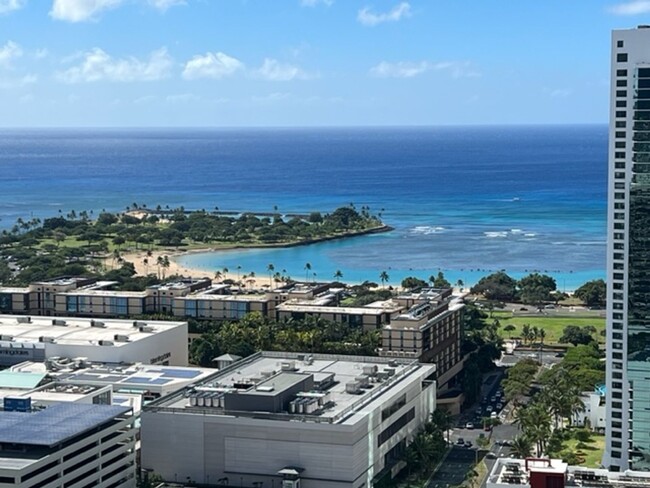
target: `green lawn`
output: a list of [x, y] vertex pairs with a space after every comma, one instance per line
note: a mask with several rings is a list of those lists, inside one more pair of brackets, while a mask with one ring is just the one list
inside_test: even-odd
[[[572, 312], [559, 316], [554, 315], [538, 316], [527, 316], [521, 315], [513, 317], [511, 312], [495, 311], [492, 315], [492, 319], [496, 319], [501, 323], [500, 332], [503, 338], [520, 337], [522, 326], [525, 324], [545, 330], [546, 334], [545, 343], [550, 344], [557, 343], [563, 332], [564, 327], [569, 325], [584, 326], [594, 326], [598, 331], [594, 337], [600, 342], [604, 342], [604, 337], [600, 335], [600, 331], [604, 330], [605, 326], [605, 318], [601, 317], [589, 317], [581, 316], [577, 311], [576, 315], [568, 315]], [[503, 331], [508, 324], [515, 325], [515, 330], [510, 332]]]
[[575, 446], [580, 442], [573, 438], [563, 443], [563, 447], [576, 452], [584, 461], [579, 465], [591, 468], [597, 468], [601, 466], [602, 457], [605, 449], [605, 436], [591, 433], [590, 441], [585, 443], [588, 447], [579, 449]]

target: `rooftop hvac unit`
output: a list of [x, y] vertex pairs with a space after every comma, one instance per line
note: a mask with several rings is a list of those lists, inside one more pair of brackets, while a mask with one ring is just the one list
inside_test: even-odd
[[374, 376], [377, 372], [378, 369], [376, 365], [364, 365], [362, 369], [363, 373], [364, 374], [370, 376]]
[[108, 340], [99, 340], [98, 343], [101, 346], [112, 346], [114, 345], [114, 341]]
[[117, 342], [128, 342], [129, 340], [129, 336], [127, 335], [119, 334], [115, 334], [114, 337], [114, 341]]
[[359, 383], [360, 387], [362, 388], [366, 388], [370, 386], [370, 380], [369, 376], [365, 375], [361, 375], [356, 377], [355, 378], [355, 382]]
[[5, 341], [13, 341], [14, 337], [10, 335], [0, 335], [0, 340]]
[[306, 358], [305, 354], [298, 354], [297, 357], [298, 361], [305, 361], [305, 356]]
[[67, 324], [68, 323], [64, 320], [60, 319], [53, 319], [52, 321], [52, 325], [57, 326], [66, 326]]
[[47, 336], [40, 336], [39, 338], [39, 342], [44, 343], [54, 343], [55, 341], [53, 337]]
[[147, 324], [146, 322], [140, 321], [134, 321], [133, 323], [133, 327], [139, 327], [146, 326]]
[[90, 322], [90, 326], [92, 327], [101, 328], [106, 328], [106, 324], [104, 322], [95, 320], [91, 320]]
[[264, 370], [260, 372], [261, 377], [264, 378], [268, 378], [274, 375], [275, 373], [275, 371], [271, 370]]
[[289, 372], [290, 371], [296, 371], [297, 367], [296, 369], [295, 361], [289, 361], [285, 362], [281, 362], [281, 371]]
[[154, 328], [150, 326], [140, 326], [139, 329], [140, 333], [141, 332], [149, 333], [154, 332]]
[[359, 394], [361, 393], [361, 389], [360, 384], [356, 381], [352, 382], [350, 382], [346, 383], [345, 388], [346, 393], [351, 394]]
[[25, 317], [17, 317], [16, 321], [17, 321], [18, 324], [31, 323], [31, 317], [27, 316]]
[[308, 365], [312, 365], [314, 363], [314, 359], [312, 355], [310, 355], [306, 358], [306, 362]]
[[388, 379], [389, 375], [386, 371], [379, 371], [376, 376], [379, 381], [382, 381]]
[[399, 365], [398, 364], [397, 360], [393, 359], [391, 359], [390, 361], [389, 359], [388, 365], [393, 368], [395, 368]]
[[386, 368], [385, 367], [384, 372], [390, 377], [394, 376], [396, 372], [395, 368]]

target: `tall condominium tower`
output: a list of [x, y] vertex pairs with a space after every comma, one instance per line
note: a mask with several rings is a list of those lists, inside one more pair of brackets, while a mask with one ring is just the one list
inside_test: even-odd
[[636, 29], [614, 31], [612, 35], [610, 123], [609, 144], [608, 222], [607, 268], [608, 295], [607, 324], [607, 406], [610, 420], [606, 433], [606, 449], [603, 464], [613, 470], [650, 470], [650, 26], [640, 26]]

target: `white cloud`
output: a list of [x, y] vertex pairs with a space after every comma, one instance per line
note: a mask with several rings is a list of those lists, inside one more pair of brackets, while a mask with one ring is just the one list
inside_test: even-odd
[[206, 78], [219, 79], [233, 74], [239, 70], [244, 68], [244, 64], [236, 58], [227, 55], [221, 52], [213, 53], [209, 52], [204, 55], [196, 55], [186, 63], [182, 74], [185, 79], [189, 80], [193, 80], [201, 78]]
[[315, 7], [321, 4], [327, 6], [327, 7], [331, 6], [334, 2], [334, 0], [301, 0], [300, 2], [301, 6], [306, 7]]
[[263, 65], [256, 71], [257, 75], [266, 80], [273, 81], [290, 81], [296, 79], [307, 79], [312, 77], [298, 67], [293, 65], [281, 63], [275, 59], [270, 58], [266, 58], [263, 63]]
[[0, 89], [20, 88], [34, 83], [38, 80], [37, 76], [32, 74], [28, 74], [23, 76], [19, 78], [0, 79]]
[[383, 61], [370, 69], [371, 76], [382, 78], [412, 78], [429, 71], [445, 71], [451, 74], [453, 78], [474, 77], [479, 77], [482, 75], [472, 65], [469, 61], [450, 61], [434, 63], [428, 61], [412, 62], [402, 62], [392, 63]]
[[373, 12], [371, 8], [366, 7], [358, 11], [357, 20], [362, 24], [368, 26], [374, 26], [381, 23], [390, 22], [396, 22], [411, 16], [411, 5], [407, 2], [402, 2], [388, 12], [378, 13]]
[[551, 89], [545, 88], [544, 91], [548, 94], [550, 98], [565, 98], [571, 95], [572, 91], [569, 89], [565, 88]]
[[[101, 14], [109, 10], [117, 8], [127, 3], [127, 0], [54, 0], [50, 14], [54, 19], [73, 22], [97, 21]], [[172, 7], [187, 4], [186, 0], [145, 0], [148, 5], [162, 12], [166, 11]], [[23, 2], [26, 0], [0, 0], [2, 2]]]
[[8, 41], [4, 46], [0, 47], [0, 68], [11, 68], [12, 61], [22, 56], [23, 54], [23, 50], [19, 45], [12, 41]]
[[119, 7], [125, 0], [54, 0], [50, 14], [54, 19], [72, 22], [79, 22], [96, 20], [100, 14], [107, 10], [113, 9]]
[[184, 0], [148, 0], [148, 3], [155, 8], [163, 12], [164, 12], [170, 8], [176, 6], [185, 5], [188, 3]]
[[26, 0], [0, 0], [0, 15], [7, 14], [13, 11], [18, 10], [24, 7]]
[[165, 48], [152, 52], [148, 60], [143, 61], [133, 57], [118, 59], [113, 58], [100, 48], [95, 48], [83, 55], [81, 63], [57, 74], [57, 78], [61, 81], [68, 83], [93, 82], [100, 81], [122, 82], [151, 81], [159, 80], [168, 76], [172, 65], [172, 60]]
[[616, 15], [637, 15], [646, 13], [650, 13], [650, 0], [634, 0], [632, 1], [626, 2], [615, 5], [609, 8], [609, 12], [610, 12]]

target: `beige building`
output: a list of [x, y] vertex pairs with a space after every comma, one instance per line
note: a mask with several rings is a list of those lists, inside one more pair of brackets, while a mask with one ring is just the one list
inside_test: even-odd
[[417, 359], [425, 363], [434, 362], [437, 366], [439, 391], [443, 392], [453, 385], [449, 384], [462, 369], [461, 343], [463, 332], [463, 314], [464, 304], [459, 300], [452, 297], [451, 290], [424, 290], [419, 299], [409, 295], [397, 299], [405, 303], [412, 303], [411, 308], [406, 312], [392, 318], [391, 322], [382, 328], [382, 346], [378, 354], [384, 357], [403, 357]]

